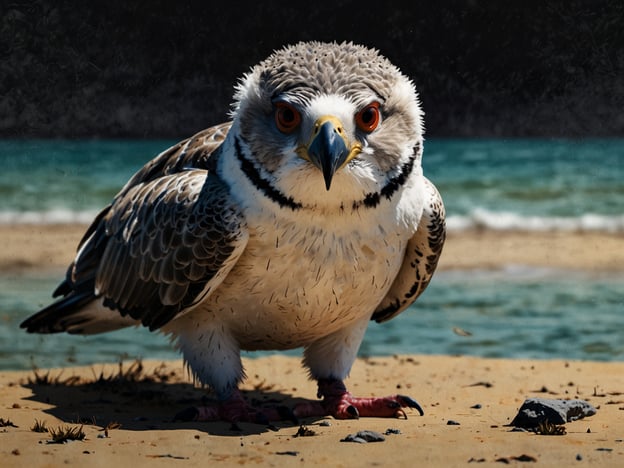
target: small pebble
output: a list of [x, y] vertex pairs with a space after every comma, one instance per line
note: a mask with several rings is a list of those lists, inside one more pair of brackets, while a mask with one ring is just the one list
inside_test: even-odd
[[385, 436], [375, 431], [367, 430], [363, 430], [365, 431], [360, 431], [355, 434], [351, 434], [347, 435], [344, 439], [341, 439], [341, 442], [353, 442], [357, 443], [380, 442], [385, 441]]
[[470, 407], [472, 409], [481, 409], [482, 407], [482, 405], [480, 404], [476, 404]]
[[581, 454], [577, 454], [576, 456], [576, 460], [578, 461], [582, 461], [583, 458]]
[[448, 420], [447, 423], [447, 425], [460, 425], [460, 423], [454, 420]]
[[401, 433], [400, 429], [388, 428], [385, 432], [384, 434], [387, 435], [396, 435], [401, 434]]

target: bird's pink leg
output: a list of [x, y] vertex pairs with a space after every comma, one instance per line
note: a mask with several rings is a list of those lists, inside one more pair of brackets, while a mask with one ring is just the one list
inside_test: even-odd
[[333, 379], [318, 379], [318, 397], [324, 399], [319, 402], [309, 402], [298, 404], [293, 413], [297, 417], [317, 417], [330, 415], [338, 419], [351, 419], [361, 417], [407, 417], [403, 408], [415, 408], [422, 416], [424, 412], [418, 403], [410, 397], [402, 395], [395, 395], [387, 397], [373, 397], [365, 398], [355, 397], [348, 391], [341, 380]]

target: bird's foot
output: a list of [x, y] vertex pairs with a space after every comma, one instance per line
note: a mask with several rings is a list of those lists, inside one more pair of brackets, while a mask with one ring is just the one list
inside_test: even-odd
[[174, 421], [224, 421], [231, 422], [234, 429], [238, 428], [237, 423], [242, 422], [249, 422], [268, 425], [272, 421], [291, 420], [295, 420], [292, 411], [284, 406], [280, 406], [261, 408], [257, 408], [248, 404], [244, 399], [240, 391], [236, 389], [229, 398], [212, 405], [193, 407], [188, 408], [180, 412], [174, 417]]
[[365, 398], [355, 397], [348, 391], [341, 380], [331, 379], [318, 379], [318, 397], [324, 399], [319, 402], [309, 402], [298, 404], [292, 412], [297, 418], [331, 416], [337, 419], [356, 419], [360, 417], [399, 417], [408, 418], [403, 408], [414, 408], [423, 416], [424, 412], [419, 404], [410, 397], [402, 395], [395, 395], [387, 397], [373, 397]]

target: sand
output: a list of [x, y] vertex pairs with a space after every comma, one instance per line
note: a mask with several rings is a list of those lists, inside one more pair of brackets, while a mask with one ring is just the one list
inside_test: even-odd
[[[465, 231], [460, 233], [450, 232], [438, 268], [450, 269], [499, 268], [506, 265], [517, 265], [597, 271], [624, 271], [624, 236], [618, 234], [569, 232], [530, 232]], [[78, 244], [87, 227], [82, 225], [30, 225], [8, 226], [0, 226], [0, 238], [3, 248], [0, 252], [0, 267], [4, 271], [10, 270], [19, 271], [34, 269], [64, 269], [72, 259]]]
[[[145, 362], [142, 372], [128, 372], [132, 363], [126, 363], [120, 380], [118, 365], [39, 371], [39, 378], [32, 372], [0, 372], [0, 429], [0, 466], [207, 466], [211, 464], [273, 466], [495, 466], [537, 463], [541, 466], [624, 466], [624, 363], [486, 359], [461, 356], [400, 356], [357, 361], [347, 384], [352, 392], [360, 396], [400, 393], [415, 397], [425, 409], [424, 417], [408, 410], [408, 419], [385, 419], [335, 420], [331, 418], [301, 421], [314, 435], [298, 438], [299, 424], [277, 422], [274, 428], [253, 424], [241, 424], [242, 431], [232, 431], [228, 423], [172, 422], [175, 413], [202, 400], [206, 391], [193, 387], [180, 362]], [[608, 273], [624, 271], [624, 237], [615, 235], [578, 233], [467, 232], [450, 234], [440, 266], [444, 271], [480, 268], [495, 269], [512, 264]], [[64, 271], [84, 230], [85, 226], [0, 226], [0, 267], [6, 273], [19, 275], [44, 270]], [[316, 387], [306, 376], [298, 359], [279, 356], [244, 361], [249, 377], [244, 386], [248, 400], [293, 406], [300, 398], [314, 399]], [[512, 432], [508, 426], [526, 397], [586, 399], [599, 409], [594, 416], [566, 424], [566, 435], [542, 435], [531, 432]], [[51, 434], [31, 430], [37, 421], [52, 429], [82, 427], [84, 440], [50, 445]], [[348, 435], [365, 429], [383, 433], [390, 429], [400, 431], [381, 442], [362, 444], [340, 442]]]
[[[205, 391], [193, 387], [185, 375], [181, 362], [147, 362], [141, 375], [130, 373], [127, 379], [117, 380], [118, 366], [41, 371], [38, 384], [32, 372], [4, 372], [0, 374], [0, 417], [15, 425], [0, 428], [1, 466], [207, 466], [217, 462], [224, 466], [405, 466], [496, 466], [536, 462], [541, 466], [624, 466], [624, 363], [506, 360], [442, 356], [398, 356], [357, 361], [347, 384], [358, 395], [382, 395], [399, 392], [415, 397], [424, 408], [424, 417], [410, 410], [406, 419], [369, 418], [357, 420], [311, 419], [300, 421], [313, 435], [296, 437], [301, 426], [291, 423], [278, 423], [272, 428], [255, 424], [240, 424], [242, 431], [233, 431], [226, 422], [172, 422], [175, 413], [200, 400]], [[293, 406], [301, 398], [315, 399], [315, 384], [308, 381], [296, 358], [276, 356], [244, 361], [250, 377], [244, 387], [247, 399]], [[581, 398], [599, 408], [594, 416], [565, 424], [566, 435], [544, 435], [531, 432], [512, 432], [508, 425], [527, 396], [547, 398]], [[83, 427], [84, 440], [51, 445], [51, 434], [32, 431], [37, 420], [52, 429]], [[365, 444], [341, 442], [348, 434], [369, 430], [385, 433], [390, 428], [401, 433], [387, 435], [385, 441]], [[114, 377], [94, 382], [101, 374]]]

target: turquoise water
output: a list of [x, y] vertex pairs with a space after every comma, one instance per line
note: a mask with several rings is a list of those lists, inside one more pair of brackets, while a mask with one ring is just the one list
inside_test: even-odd
[[[509, 229], [519, 227], [535, 230], [552, 229], [579, 229], [624, 232], [624, 140], [427, 140], [423, 162], [425, 173], [443, 193], [451, 228], [456, 229], [478, 226], [493, 229]], [[169, 141], [28, 141], [0, 141], [0, 223], [24, 222], [41, 223], [60, 221], [89, 220], [146, 161], [175, 142]]]
[[[476, 356], [620, 360], [624, 357], [624, 275], [526, 268], [510, 265], [494, 271], [440, 272], [413, 308], [387, 324], [370, 324], [360, 355], [388, 355], [397, 353], [468, 354]], [[497, 230], [521, 228], [530, 231], [599, 231], [624, 235], [624, 140], [549, 141], [543, 140], [434, 140], [425, 142], [424, 173], [436, 183], [446, 202], [450, 229], [457, 231], [473, 227]], [[173, 142], [167, 141], [0, 141], [0, 224], [88, 221], [144, 162]], [[60, 335], [29, 335], [18, 328], [20, 321], [47, 303], [63, 272], [55, 274], [18, 276], [0, 272], [0, 369], [17, 369], [113, 361], [135, 357], [167, 359], [179, 357], [164, 337], [137, 328], [91, 337]], [[465, 330], [469, 335], [454, 333], [454, 328]]]
[[472, 141], [428, 141], [424, 158], [425, 174], [429, 174], [443, 194], [451, 228], [483, 227], [492, 229], [565, 230], [584, 230], [624, 232], [624, 140], [596, 140], [574, 141], [550, 140], [476, 140]]
[[[389, 322], [382, 324], [371, 323], [359, 352], [363, 356], [416, 353], [431, 354], [463, 354], [490, 357], [556, 358], [611, 361], [624, 359], [624, 275], [599, 276], [550, 270], [512, 268], [497, 271], [465, 272], [439, 272], [428, 289], [412, 308]], [[16, 278], [0, 277], [0, 369], [21, 369], [116, 361], [135, 358], [172, 359], [180, 358], [165, 337], [140, 328], [133, 328], [96, 336], [84, 337], [61, 334], [53, 335], [30, 335], [18, 329], [20, 321], [48, 300], [50, 291], [57, 285], [58, 277]], [[459, 328], [471, 336], [455, 333], [454, 328]], [[245, 353], [247, 357], [268, 353]], [[288, 354], [299, 355], [301, 351], [295, 350]]]

